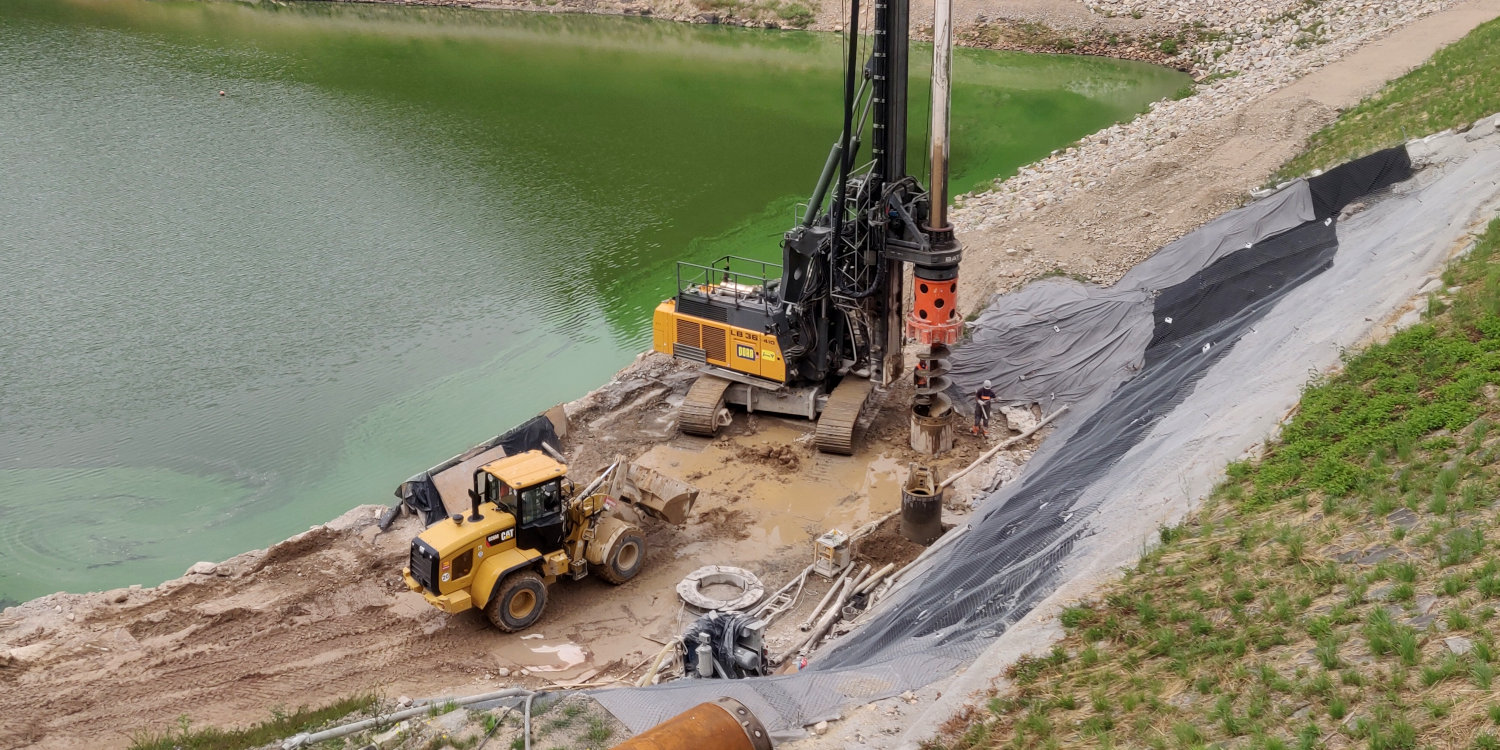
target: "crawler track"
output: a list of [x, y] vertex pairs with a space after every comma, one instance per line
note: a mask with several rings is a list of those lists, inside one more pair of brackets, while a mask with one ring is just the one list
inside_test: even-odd
[[709, 437], [715, 436], [723, 422], [722, 417], [725, 413], [727, 388], [733, 383], [726, 379], [706, 374], [700, 376], [692, 385], [686, 395], [679, 410], [678, 422], [680, 430], [687, 434]]
[[873, 389], [871, 381], [862, 378], [846, 377], [831, 393], [817, 423], [815, 434], [815, 443], [820, 452], [851, 456], [854, 452], [854, 435], [861, 411]]

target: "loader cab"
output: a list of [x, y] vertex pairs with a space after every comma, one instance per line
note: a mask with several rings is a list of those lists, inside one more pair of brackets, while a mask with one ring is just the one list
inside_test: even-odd
[[485, 503], [491, 503], [516, 519], [516, 545], [524, 549], [532, 549], [544, 554], [561, 548], [565, 533], [564, 486], [567, 467], [537, 450], [504, 458], [486, 465], [475, 472], [475, 496]]

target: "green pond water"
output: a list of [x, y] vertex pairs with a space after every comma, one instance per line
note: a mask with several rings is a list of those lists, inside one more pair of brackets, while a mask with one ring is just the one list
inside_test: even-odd
[[[277, 541], [361, 503], [387, 503], [397, 482], [548, 407], [599, 385], [650, 343], [650, 309], [673, 289], [672, 263], [734, 253], [776, 259], [778, 236], [813, 183], [838, 126], [840, 40], [836, 35], [698, 27], [631, 19], [346, 5], [114, 0], [3, 0], [0, 4], [0, 600], [163, 581], [198, 560], [218, 560]], [[1185, 76], [1143, 64], [959, 50], [954, 68], [953, 189], [969, 190], [1181, 89]], [[913, 99], [926, 104], [926, 47], [914, 50]], [[923, 153], [925, 112], [913, 114], [914, 155]]]

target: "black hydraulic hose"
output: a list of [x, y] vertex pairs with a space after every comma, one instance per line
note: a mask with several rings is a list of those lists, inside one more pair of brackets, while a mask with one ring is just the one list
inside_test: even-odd
[[[847, 149], [857, 154], [861, 141], [857, 132], [852, 138], [845, 131], [832, 146], [801, 222], [804, 227], [812, 226], [833, 182], [835, 172], [843, 160], [842, 156]], [[869, 82], [867, 78], [860, 85], [855, 95], [856, 107], [860, 101], [864, 101]], [[862, 128], [864, 120], [863, 114], [859, 119]], [[867, 102], [866, 113], [869, 108]]]
[[[835, 290], [842, 296], [852, 299], [862, 299], [870, 296], [878, 292], [881, 285], [882, 277], [878, 273], [866, 289], [855, 291], [839, 288]], [[909, 182], [915, 182], [909, 177], [905, 177], [898, 182], [887, 184], [883, 196], [877, 204], [882, 211], [887, 203], [891, 203], [890, 199], [901, 186]], [[909, 220], [909, 216], [899, 205], [893, 203], [904, 218]]]

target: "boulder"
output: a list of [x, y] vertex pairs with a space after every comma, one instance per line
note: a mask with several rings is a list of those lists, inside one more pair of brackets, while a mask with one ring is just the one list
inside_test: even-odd
[[1000, 415], [1004, 417], [1010, 430], [1021, 432], [1025, 432], [1037, 426], [1038, 420], [1027, 405], [1006, 405], [999, 407]]

